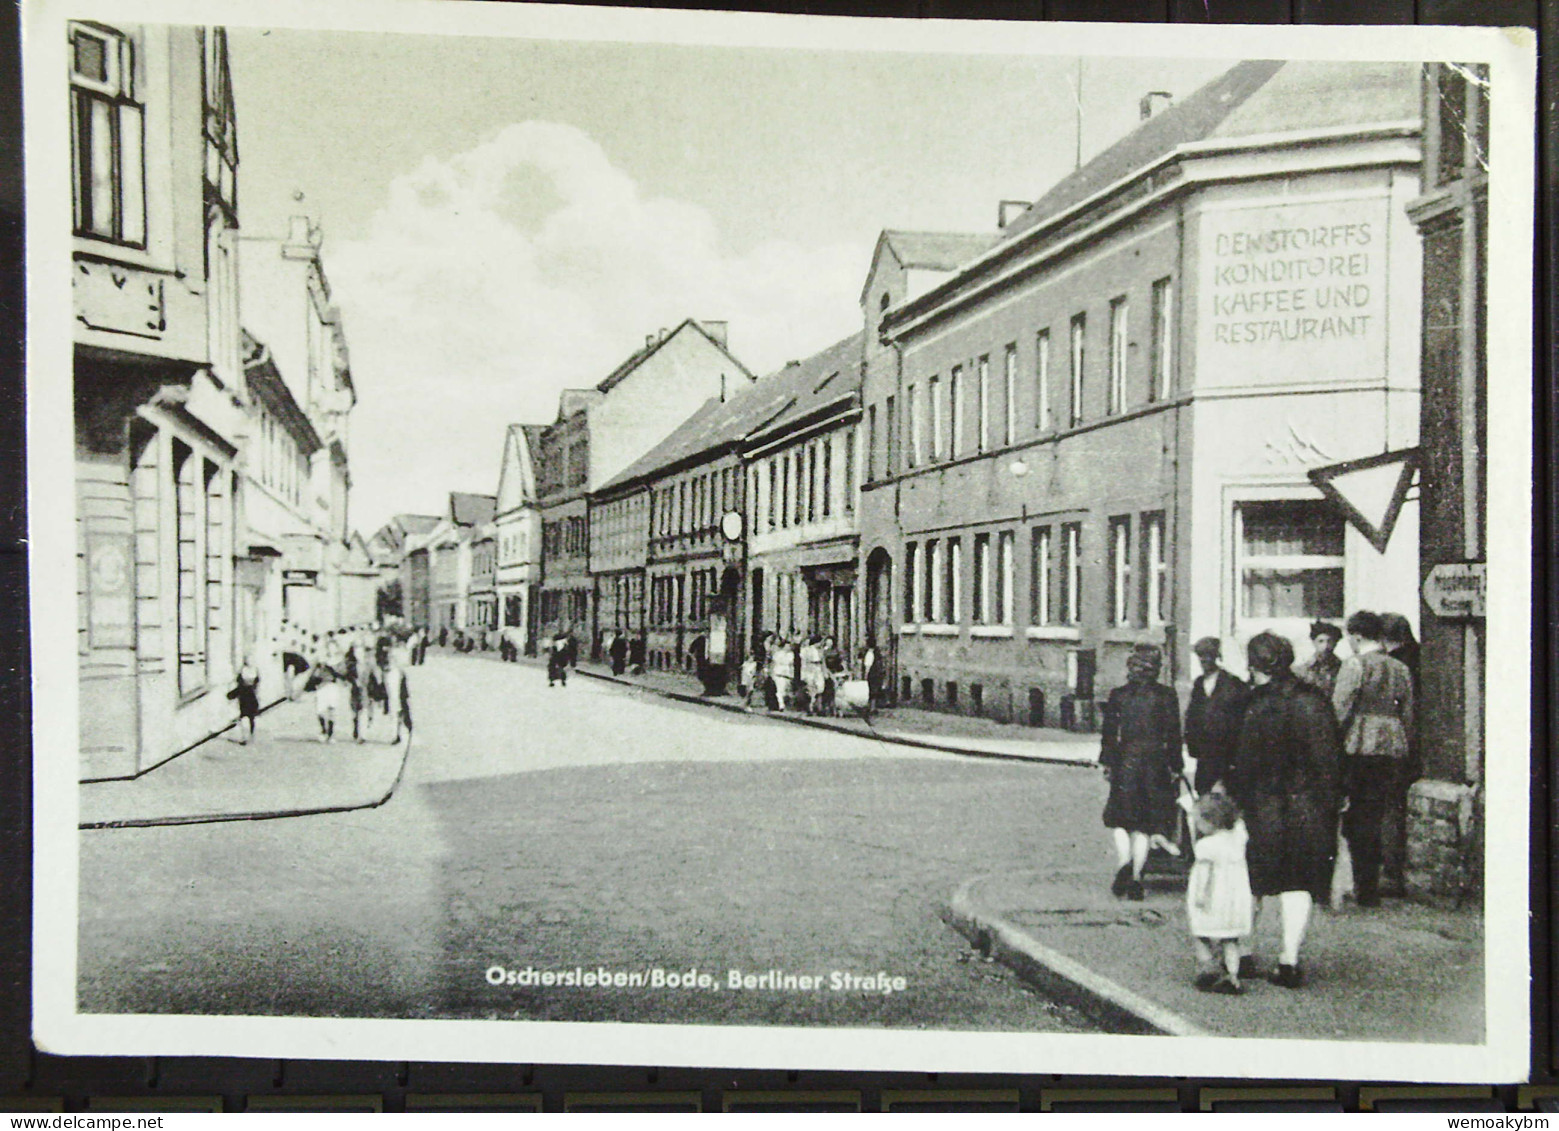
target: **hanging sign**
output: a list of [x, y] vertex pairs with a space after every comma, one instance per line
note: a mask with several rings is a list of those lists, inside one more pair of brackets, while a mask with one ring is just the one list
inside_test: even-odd
[[1392, 451], [1312, 469], [1307, 474], [1312, 483], [1335, 504], [1341, 508], [1352, 525], [1361, 532], [1377, 552], [1384, 553], [1419, 466], [1419, 448]]
[[1431, 568], [1425, 578], [1421, 590], [1424, 603], [1436, 616], [1446, 619], [1481, 618], [1485, 616], [1486, 580], [1486, 564], [1482, 562], [1438, 563]]

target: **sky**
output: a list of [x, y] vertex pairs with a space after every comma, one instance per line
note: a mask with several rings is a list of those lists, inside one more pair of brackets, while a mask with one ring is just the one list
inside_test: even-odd
[[[396, 512], [443, 513], [451, 489], [495, 493], [505, 425], [554, 420], [560, 389], [594, 385], [656, 331], [689, 317], [728, 321], [731, 353], [758, 375], [819, 350], [859, 328], [858, 297], [881, 229], [994, 231], [999, 200], [1033, 200], [1074, 167], [1078, 134], [1077, 59], [883, 53], [234, 29], [229, 32], [240, 146], [240, 221], [247, 236], [283, 235], [289, 215], [305, 211], [323, 226], [325, 268], [342, 315], [359, 400], [351, 422], [352, 525], [369, 535]], [[1081, 66], [1082, 149], [1085, 161], [1136, 125], [1138, 98], [1151, 89], [1185, 96], [1232, 62], [1087, 59]]]

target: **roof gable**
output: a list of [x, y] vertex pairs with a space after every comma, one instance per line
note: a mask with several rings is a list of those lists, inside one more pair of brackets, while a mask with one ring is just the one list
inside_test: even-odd
[[449, 497], [450, 503], [449, 519], [455, 525], [461, 527], [473, 526], [493, 521], [495, 500], [494, 496], [463, 492], [451, 492]]
[[506, 431], [500, 474], [495, 500], [495, 513], [505, 513], [535, 499], [536, 491], [531, 440], [530, 426], [511, 424]]

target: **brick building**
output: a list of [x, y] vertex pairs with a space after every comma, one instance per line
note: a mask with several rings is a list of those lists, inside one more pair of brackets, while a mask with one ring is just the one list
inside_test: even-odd
[[1258, 61], [1242, 63], [1135, 129], [1018, 214], [991, 249], [946, 280], [881, 312], [880, 338], [895, 351], [893, 383], [874, 382], [866, 408], [880, 434], [870, 493], [885, 501], [863, 514], [862, 545], [876, 577], [875, 623], [890, 622], [897, 645], [891, 666], [897, 694], [934, 707], [1039, 723], [1092, 725], [1095, 698], [1124, 680], [1124, 658], [1138, 642], [1164, 646], [1171, 676], [1184, 676], [1192, 639], [1219, 636], [1231, 666], [1242, 670], [1244, 641], [1267, 628], [1290, 636], [1305, 655], [1308, 622], [1360, 608], [1401, 609], [1417, 575], [1416, 504], [1408, 505], [1385, 552], [1378, 552], [1308, 480], [1309, 469], [1416, 444], [1418, 423], [1419, 248], [1404, 206], [1417, 194], [1420, 120], [1416, 66]]

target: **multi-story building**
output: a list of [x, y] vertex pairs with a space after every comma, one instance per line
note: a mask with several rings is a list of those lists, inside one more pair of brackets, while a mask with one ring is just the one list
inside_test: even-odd
[[68, 37], [73, 205], [74, 380], [78, 559], [80, 774], [92, 779], [133, 776], [203, 740], [232, 720], [226, 692], [249, 641], [237, 621], [235, 559], [248, 553], [239, 533], [239, 452], [246, 426], [236, 271], [238, 153], [226, 37], [221, 28], [71, 22]]
[[1458, 586], [1461, 600], [1422, 610], [1422, 641], [1418, 667], [1417, 743], [1425, 777], [1412, 785], [1409, 800], [1406, 880], [1413, 891], [1460, 895], [1476, 883], [1485, 749], [1486, 643], [1482, 587], [1487, 549], [1487, 359], [1486, 355], [1489, 117], [1489, 77], [1486, 65], [1439, 63], [1425, 66], [1422, 194], [1408, 209], [1423, 241], [1422, 439], [1420, 552], [1422, 574], [1437, 570]]
[[702, 636], [706, 641], [705, 658], [728, 673], [740, 665], [748, 632], [745, 605], [745, 479], [741, 463], [742, 447], [753, 430], [776, 418], [805, 393], [805, 378], [793, 367], [728, 396], [711, 398], [654, 448], [590, 496], [590, 568], [597, 579], [598, 630], [627, 633], [634, 661], [662, 670], [687, 669], [693, 664], [693, 642]]
[[429, 631], [436, 638], [446, 642], [453, 633], [466, 631], [470, 626], [469, 618], [473, 560], [472, 555], [473, 544], [482, 528], [492, 523], [495, 501], [493, 496], [462, 492], [450, 492], [449, 509], [439, 525], [427, 538]]
[[595, 623], [595, 581], [590, 571], [589, 492], [607, 483], [677, 427], [709, 397], [730, 397], [752, 382], [752, 374], [727, 351], [725, 323], [687, 320], [674, 328], [649, 336], [641, 347], [592, 388], [567, 390], [561, 396], [557, 420], [540, 431], [533, 452], [542, 544], [537, 631], [543, 634], [567, 627], [583, 645], [599, 641]]
[[[251, 369], [265, 398], [252, 427], [257, 443], [244, 458], [245, 472], [253, 487], [246, 501], [246, 520], [268, 556], [258, 600], [271, 628], [277, 617], [314, 634], [341, 627], [344, 603], [341, 577], [350, 553], [348, 441], [348, 419], [356, 399], [342, 324], [323, 265], [321, 229], [306, 217], [294, 216], [285, 239], [243, 236], [239, 265], [245, 329], [260, 348]], [[305, 436], [294, 426], [277, 429], [272, 418], [295, 417], [307, 423], [313, 436]], [[267, 457], [282, 459], [281, 488], [275, 487], [276, 469], [265, 467]], [[296, 445], [297, 479], [286, 465]], [[270, 452], [277, 441], [285, 451]]]
[[507, 429], [496, 496], [495, 513], [496, 558], [494, 588], [499, 610], [500, 630], [519, 652], [536, 653], [536, 585], [539, 575], [541, 543], [534, 454], [544, 427], [536, 425], [514, 424]]
[[[381, 527], [367, 543], [367, 550], [371, 560], [379, 567], [381, 575], [380, 584], [381, 595], [375, 605], [387, 615], [399, 617], [409, 623], [427, 623], [413, 620], [410, 593], [411, 584], [408, 562], [419, 537], [430, 532], [439, 524], [437, 516], [401, 514], [393, 517]], [[424, 615], [426, 608], [426, 590], [422, 594]], [[426, 567], [425, 552], [422, 561]], [[425, 585], [425, 570], [422, 579]]]
[[485, 647], [490, 633], [494, 633], [498, 627], [499, 609], [495, 586], [495, 579], [497, 559], [496, 524], [490, 521], [475, 529], [471, 539], [471, 576], [467, 603], [466, 626], [468, 633], [474, 634]]
[[782, 382], [790, 391], [785, 404], [747, 433], [741, 445], [746, 474], [748, 561], [751, 625], [755, 635], [774, 630], [792, 638], [816, 635], [831, 637], [846, 656], [854, 656], [861, 444], [860, 431], [864, 332], [858, 332], [764, 381]]
[[1184, 673], [1191, 640], [1214, 635], [1237, 667], [1249, 636], [1270, 628], [1303, 644], [1313, 618], [1338, 619], [1354, 607], [1397, 609], [1417, 578], [1416, 504], [1409, 504], [1382, 553], [1309, 481], [1308, 470], [1416, 444], [1418, 425], [1419, 248], [1404, 205], [1417, 194], [1420, 121], [1417, 68], [1399, 64], [1252, 61], [1241, 64], [1141, 125], [1018, 214], [993, 248], [948, 279], [882, 313], [880, 335], [898, 353], [896, 385], [873, 405], [887, 437], [878, 489], [891, 492], [895, 506], [875, 509], [863, 534], [869, 563], [880, 551], [893, 562], [890, 606], [898, 640], [896, 691], [928, 706], [1031, 721], [1088, 723], [1095, 695], [1124, 679], [1124, 658], [1138, 642], [1165, 646], [1171, 674]]
[[408, 536], [404, 545], [400, 568], [403, 615], [409, 625], [426, 633], [431, 633], [433, 623], [431, 597], [431, 544], [441, 531], [443, 523], [438, 523], [429, 531]]
[[[859, 606], [861, 644], [874, 647], [882, 668], [884, 695], [895, 699], [900, 683], [896, 676], [898, 615], [895, 611], [894, 569], [897, 521], [902, 482], [887, 473], [897, 454], [900, 353], [882, 340], [879, 326], [889, 309], [922, 294], [989, 249], [997, 241], [996, 233], [958, 233], [887, 230], [880, 235], [860, 298], [864, 329], [862, 399], [864, 404], [859, 528], [874, 535], [863, 542], [859, 553], [865, 586]], [[882, 537], [883, 532], [892, 532], [892, 539]]]

